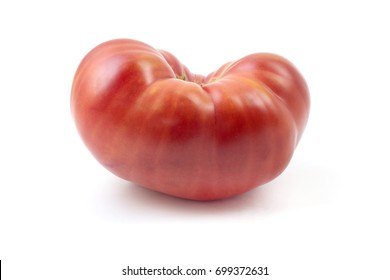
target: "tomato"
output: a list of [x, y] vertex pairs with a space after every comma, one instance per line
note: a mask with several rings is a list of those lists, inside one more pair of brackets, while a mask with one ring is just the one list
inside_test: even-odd
[[304, 130], [309, 114], [309, 91], [304, 79], [292, 63], [278, 55], [267, 53], [256, 53], [226, 64], [208, 76], [194, 75], [170, 53], [156, 49], [144, 43], [128, 39], [119, 39], [103, 43], [89, 52], [81, 62], [74, 77], [71, 96], [71, 111], [79, 133], [87, 147], [101, 164], [117, 176], [162, 193], [193, 200], [213, 200], [226, 198], [248, 191], [277, 177], [287, 166]]

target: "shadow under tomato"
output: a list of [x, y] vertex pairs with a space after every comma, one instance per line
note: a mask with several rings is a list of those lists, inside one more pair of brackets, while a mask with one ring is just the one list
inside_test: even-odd
[[149, 222], [156, 222], [167, 220], [199, 219], [203, 221], [206, 217], [217, 218], [221, 221], [225, 219], [232, 221], [252, 220], [261, 217], [267, 216], [285, 211], [314, 207], [327, 202], [332, 199], [332, 194], [334, 190], [332, 179], [336, 177], [332, 172], [321, 167], [301, 165], [290, 167], [280, 176], [269, 183], [237, 196], [223, 200], [209, 201], [193, 201], [169, 196], [119, 179], [109, 187], [109, 197], [104, 199], [109, 205], [110, 211], [113, 216], [122, 220]]
[[196, 201], [169, 196], [131, 183], [127, 183], [125, 188], [122, 188], [121, 194], [118, 202], [122, 204], [129, 211], [137, 211], [139, 215], [151, 218], [160, 218], [163, 216], [170, 219], [182, 219], [183, 217], [202, 218], [206, 216], [217, 216], [233, 214], [235, 215], [252, 207], [254, 203], [259, 203], [261, 199], [257, 191], [257, 189], [244, 194], [223, 200], [207, 201]]

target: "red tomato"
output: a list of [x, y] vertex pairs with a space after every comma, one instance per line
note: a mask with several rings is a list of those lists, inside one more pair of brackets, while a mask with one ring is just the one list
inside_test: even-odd
[[71, 110], [78, 130], [85, 144], [100, 163], [117, 176], [154, 190], [174, 196], [196, 200], [212, 200], [230, 197], [247, 191], [273, 179], [286, 169], [305, 127], [309, 112], [309, 91], [304, 79], [290, 62], [279, 56], [267, 53], [256, 53], [226, 64], [216, 71], [205, 77], [193, 74], [171, 54], [135, 40], [120, 39], [106, 42], [96, 47], [83, 59], [76, 72], [71, 93]]

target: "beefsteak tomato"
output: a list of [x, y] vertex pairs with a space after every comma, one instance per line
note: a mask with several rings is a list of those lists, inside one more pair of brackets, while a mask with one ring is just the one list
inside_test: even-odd
[[278, 55], [267, 53], [256, 53], [226, 64], [207, 76], [195, 75], [175, 57], [166, 51], [159, 50], [139, 41], [127, 39], [118, 39], [103, 43], [89, 52], [81, 62], [74, 77], [71, 95], [71, 111], [79, 133], [87, 147], [101, 164], [113, 173], [120, 177], [156, 191], [183, 198], [198, 200], [216, 200], [240, 194], [274, 179], [286, 168], [303, 133], [309, 114], [309, 91], [304, 79], [292, 63]]

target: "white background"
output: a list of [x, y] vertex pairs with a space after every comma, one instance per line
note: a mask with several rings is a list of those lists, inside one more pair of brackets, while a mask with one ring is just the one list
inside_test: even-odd
[[[389, 262], [390, 243], [389, 216], [390, 210], [389, 149], [390, 11], [385, 1], [143, 1], [3, 1], [0, 5], [0, 253], [3, 279], [127, 279], [120, 273], [127, 266], [202, 268], [215, 269], [219, 266], [267, 266], [270, 274], [267, 279], [390, 279]], [[224, 201], [201, 203], [172, 198], [137, 187], [114, 176], [98, 164], [82, 143], [76, 131], [69, 109], [70, 90], [74, 73], [82, 57], [100, 42], [116, 38], [133, 38], [173, 53], [195, 73], [207, 74], [226, 62], [254, 52], [273, 52], [285, 56], [297, 66], [305, 77], [311, 91], [312, 105], [308, 126], [290, 164], [283, 174], [272, 182], [243, 195]], [[176, 277], [184, 279], [219, 279], [214, 276], [199, 277]], [[230, 279], [260, 279], [252, 276], [236, 277]], [[153, 279], [169, 279], [161, 276]]]

